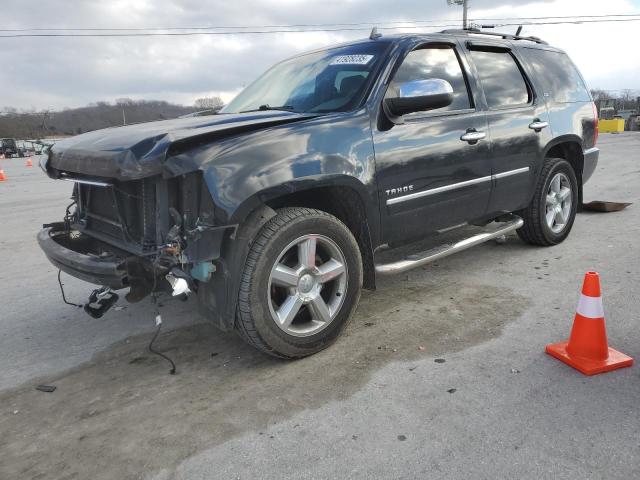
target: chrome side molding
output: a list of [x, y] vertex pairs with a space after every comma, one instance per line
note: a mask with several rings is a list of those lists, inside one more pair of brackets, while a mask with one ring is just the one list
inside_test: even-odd
[[447, 185], [427, 190], [424, 190], [398, 197], [388, 199], [386, 202], [387, 205], [392, 205], [414, 199], [432, 195], [457, 189], [480, 183], [487, 182], [492, 180], [492, 176], [490, 174], [489, 176], [481, 177], [465, 181]]
[[66, 176], [61, 176], [60, 179], [62, 180], [69, 181], [82, 184], [104, 187], [108, 187], [112, 186], [112, 184], [107, 182], [97, 181], [92, 180], [82, 179]]
[[530, 167], [523, 167], [516, 169], [502, 172], [483, 177], [475, 178], [470, 180], [442, 186], [427, 190], [423, 190], [397, 197], [394, 197], [386, 200], [386, 205], [388, 206], [419, 198], [453, 190], [485, 182], [493, 181], [499, 179], [510, 176], [529, 172]]
[[429, 250], [425, 252], [411, 255], [402, 260], [397, 261], [385, 264], [378, 264], [374, 267], [377, 275], [392, 275], [405, 272], [467, 249], [480, 244], [507, 234], [520, 228], [524, 224], [523, 219], [515, 215], [509, 215], [509, 218], [504, 222], [500, 222], [497, 227], [483, 232], [451, 244], [444, 244]]
[[525, 173], [529, 171], [531, 169], [528, 167], [524, 167], [517, 169], [503, 172], [499, 173], [493, 175], [493, 179], [499, 179], [514, 175]]

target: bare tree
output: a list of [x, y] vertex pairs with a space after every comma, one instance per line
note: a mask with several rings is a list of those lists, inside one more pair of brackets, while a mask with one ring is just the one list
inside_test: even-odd
[[619, 97], [622, 104], [621, 108], [626, 110], [627, 105], [633, 101], [633, 90], [631, 89], [622, 89]]
[[194, 108], [201, 110], [206, 110], [210, 109], [215, 110], [219, 110], [224, 106], [224, 102], [222, 100], [219, 96], [215, 96], [211, 97], [205, 97], [196, 99], [194, 103]]
[[593, 99], [596, 103], [597, 104], [602, 100], [607, 100], [611, 98], [611, 96], [607, 90], [599, 89], [595, 88], [597, 89], [591, 89], [591, 94]]
[[118, 98], [115, 100], [115, 104], [119, 106], [127, 106], [134, 105], [135, 101], [130, 98], [124, 97], [122, 98]]

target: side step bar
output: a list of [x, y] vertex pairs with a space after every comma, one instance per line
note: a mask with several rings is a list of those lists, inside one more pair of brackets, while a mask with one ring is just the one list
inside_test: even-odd
[[508, 220], [499, 223], [499, 226], [489, 230], [459, 241], [453, 244], [444, 244], [422, 253], [411, 255], [402, 260], [396, 261], [391, 263], [375, 265], [375, 270], [378, 275], [392, 275], [404, 272], [421, 266], [459, 252], [493, 239], [505, 235], [522, 227], [524, 222], [520, 217], [513, 215], [509, 215]]

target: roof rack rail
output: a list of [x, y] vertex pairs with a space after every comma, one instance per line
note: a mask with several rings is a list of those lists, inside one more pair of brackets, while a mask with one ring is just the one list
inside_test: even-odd
[[465, 29], [450, 29], [444, 30], [438, 33], [449, 34], [478, 34], [483, 35], [500, 37], [504, 39], [515, 40], [526, 40], [534, 42], [539, 44], [543, 44], [547, 45], [547, 42], [537, 37], [533, 36], [524, 36], [514, 35], [506, 33], [490, 32], [483, 31], [479, 29], [471, 28]]

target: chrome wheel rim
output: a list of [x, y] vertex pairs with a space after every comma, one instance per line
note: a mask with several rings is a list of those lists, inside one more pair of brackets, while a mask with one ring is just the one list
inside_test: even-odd
[[274, 321], [279, 328], [288, 334], [299, 337], [311, 336], [326, 328], [334, 321], [344, 302], [347, 286], [348, 271], [344, 255], [336, 243], [325, 235], [309, 234], [298, 238], [287, 245], [271, 268], [268, 286], [268, 300], [270, 312]]
[[551, 180], [546, 196], [546, 204], [545, 217], [547, 225], [553, 233], [560, 233], [566, 226], [570, 218], [572, 203], [572, 197], [571, 184], [568, 177], [563, 173], [557, 173]]

